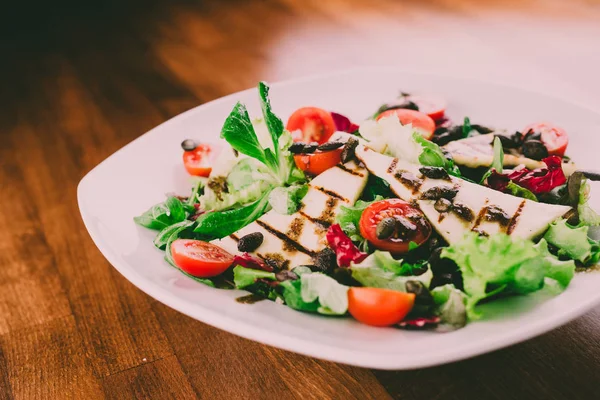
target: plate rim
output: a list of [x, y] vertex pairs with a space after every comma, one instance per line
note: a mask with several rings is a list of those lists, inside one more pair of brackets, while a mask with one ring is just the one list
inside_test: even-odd
[[[227, 102], [236, 97], [256, 90], [256, 88], [248, 88], [199, 105], [172, 117], [131, 141], [114, 152], [84, 175], [77, 186], [77, 195], [78, 207], [85, 226], [92, 240], [100, 252], [119, 273], [140, 290], [161, 303], [198, 321], [252, 341], [315, 358], [362, 367], [385, 370], [407, 370], [430, 367], [458, 361], [484, 354], [525, 341], [557, 328], [581, 316], [600, 303], [600, 293], [595, 297], [588, 298], [560, 315], [549, 320], [545, 319], [535, 321], [528, 325], [526, 330], [513, 330], [498, 338], [480, 340], [475, 344], [462, 344], [446, 350], [437, 350], [434, 357], [431, 352], [408, 362], [403, 359], [365, 351], [345, 349], [279, 333], [274, 334], [268, 328], [246, 322], [224, 315], [220, 315], [213, 310], [171, 295], [155, 283], [141, 275], [110, 248], [93, 225], [92, 218], [85, 206], [85, 194], [86, 188], [96, 175], [123, 151], [151, 133], [188, 116], [200, 107]], [[269, 85], [273, 88], [280, 88], [293, 84], [322, 79], [332, 76], [361, 73], [369, 71], [392, 71], [402, 74], [417, 75], [496, 86], [522, 91], [570, 103], [595, 114], [600, 114], [587, 105], [539, 91], [489, 80], [467, 78], [452, 75], [417, 71], [391, 66], [373, 66], [346, 69], [316, 74], [275, 82]]]

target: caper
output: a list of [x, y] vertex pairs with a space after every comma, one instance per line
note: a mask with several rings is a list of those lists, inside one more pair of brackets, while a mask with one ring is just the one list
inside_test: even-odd
[[452, 211], [458, 216], [464, 220], [468, 222], [471, 222], [474, 218], [474, 214], [472, 210], [463, 204], [461, 203], [454, 202], [452, 207]]
[[301, 152], [303, 154], [309, 154], [314, 153], [317, 149], [318, 148], [318, 144], [316, 143], [312, 143], [308, 144], [305, 144]]
[[433, 304], [433, 299], [429, 291], [422, 282], [415, 280], [408, 280], [405, 285], [406, 292], [415, 294], [415, 303], [422, 305], [429, 305]]
[[544, 158], [548, 157], [548, 150], [541, 141], [537, 140], [527, 140], [523, 143], [522, 150], [524, 156], [536, 160], [541, 160]]
[[376, 238], [383, 240], [390, 238], [393, 234], [396, 228], [396, 219], [392, 217], [387, 217], [382, 220], [377, 224], [376, 229]]
[[427, 167], [422, 167], [418, 170], [426, 177], [432, 179], [443, 179], [448, 180], [449, 176], [447, 172], [443, 168], [439, 167], [429, 167], [425, 166]]
[[337, 265], [337, 261], [336, 254], [330, 247], [326, 247], [316, 254], [313, 258], [314, 265], [315, 269], [313, 270], [311, 265], [311, 270], [318, 272], [330, 273]]
[[404, 217], [397, 216], [395, 217], [396, 227], [396, 233], [398, 238], [403, 239], [407, 239], [413, 236], [417, 229], [416, 224], [410, 221]]
[[278, 271], [275, 275], [276, 280], [280, 282], [288, 280], [294, 280], [298, 279], [298, 275], [291, 271], [287, 270]]
[[305, 143], [299, 142], [293, 142], [288, 149], [292, 154], [298, 154], [302, 153], [305, 146]]
[[514, 138], [504, 135], [494, 135], [495, 138], [499, 138], [503, 148], [506, 149], [512, 149], [517, 148], [519, 147], [519, 143], [514, 140], [512, 139]]
[[429, 189], [421, 194], [421, 199], [426, 200], [437, 200], [441, 198], [452, 200], [458, 194], [458, 189], [450, 187], [444, 186], [438, 186]]
[[343, 146], [344, 144], [343, 142], [339, 141], [335, 141], [331, 142], [327, 142], [322, 144], [317, 147], [317, 150], [322, 151], [328, 151], [337, 149]]
[[196, 149], [197, 145], [197, 144], [194, 140], [190, 139], [185, 139], [187, 140], [182, 141], [181, 146], [184, 151], [192, 151]]
[[452, 203], [447, 199], [443, 198], [439, 198], [434, 204], [434, 209], [440, 213], [446, 212], [450, 210]]
[[343, 148], [341, 155], [341, 159], [342, 163], [345, 163], [351, 160], [355, 157], [355, 152], [357, 145], [358, 147], [359, 142], [358, 140], [354, 138], [350, 138], [346, 143]]
[[264, 237], [262, 233], [258, 232], [254, 232], [246, 235], [240, 238], [237, 245], [238, 251], [243, 252], [251, 252], [255, 250], [263, 243]]

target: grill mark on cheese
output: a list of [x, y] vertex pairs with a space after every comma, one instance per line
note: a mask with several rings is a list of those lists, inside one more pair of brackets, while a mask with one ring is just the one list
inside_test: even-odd
[[313, 188], [322, 192], [331, 197], [333, 197], [343, 201], [349, 203], [349, 200], [348, 200], [339, 194], [333, 191], [317, 186], [310, 186]]
[[315, 254], [314, 252], [306, 248], [302, 245], [263, 221], [259, 220], [256, 220], [256, 223], [263, 228], [268, 232], [275, 236], [284, 242], [283, 248], [285, 251], [292, 252], [298, 251], [310, 256], [312, 258]]
[[355, 176], [363, 177], [365, 176], [362, 172], [350, 169], [343, 164], [338, 164], [337, 167], [338, 168], [344, 171]]
[[518, 220], [527, 201], [523, 200], [519, 205], [513, 216], [510, 220], [508, 224], [507, 231], [508, 236], [512, 233], [518, 222]]
[[239, 237], [234, 234], [230, 234], [229, 237], [234, 240], [234, 241], [239, 242]]
[[395, 178], [406, 187], [412, 189], [412, 194], [416, 194], [419, 190], [422, 184], [423, 184], [423, 180], [419, 178], [410, 171], [402, 170], [398, 170], [394, 175]]
[[487, 212], [487, 203], [488, 205], [490, 199], [486, 198], [484, 205], [480, 210], [475, 220], [475, 222], [471, 230], [474, 231], [478, 231], [478, 228], [481, 222], [485, 216]]
[[331, 226], [331, 222], [318, 218], [314, 218], [310, 216], [302, 211], [299, 211], [299, 214], [316, 225], [320, 226], [324, 229], [326, 230], [327, 229]]
[[326, 201], [325, 206], [321, 214], [318, 218], [320, 220], [327, 221], [331, 225], [335, 219], [335, 215], [334, 211], [338, 203], [338, 199], [331, 197]]
[[398, 162], [398, 158], [394, 158], [389, 166], [386, 172], [391, 174], [395, 169]]
[[292, 221], [290, 226], [288, 230], [285, 234], [291, 239], [297, 241], [300, 237], [302, 233], [306, 219], [305, 219], [301, 217], [297, 217], [292, 220]]

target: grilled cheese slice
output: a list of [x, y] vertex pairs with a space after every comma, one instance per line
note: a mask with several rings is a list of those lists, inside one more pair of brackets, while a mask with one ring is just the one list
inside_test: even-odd
[[361, 194], [367, 182], [368, 174], [364, 168], [351, 161], [345, 164], [340, 164], [320, 174], [309, 183], [309, 189], [298, 212], [291, 215], [282, 215], [273, 210], [266, 213], [258, 219], [230, 236], [212, 242], [233, 254], [240, 253], [237, 249], [237, 242], [241, 237], [254, 232], [261, 232], [264, 238], [263, 242], [253, 253], [263, 259], [269, 259], [279, 264], [282, 268], [287, 269], [300, 265], [308, 265], [313, 264], [312, 258], [327, 245], [325, 235], [330, 225], [335, 222], [335, 217], [341, 206], [354, 204]]
[[[456, 164], [466, 166], [471, 168], [486, 167], [490, 167], [494, 158], [493, 149], [493, 141], [496, 134], [490, 133], [453, 141], [442, 147], [450, 153]], [[503, 165], [510, 168], [522, 165], [530, 169], [545, 168], [545, 163], [528, 158], [514, 150], [505, 151]], [[575, 171], [576, 167], [574, 163], [563, 163], [563, 170], [566, 176], [570, 175]]]
[[[456, 177], [448, 176], [443, 179], [433, 179], [425, 177], [420, 170], [422, 166], [402, 161], [376, 152], [364, 146], [359, 146], [356, 152], [357, 156], [364, 164], [369, 172], [387, 181], [391, 189], [397, 196], [406, 201], [415, 201], [435, 229], [451, 244], [461, 240], [467, 232], [474, 231], [486, 235], [492, 235], [501, 232], [528, 239], [538, 236], [546, 230], [549, 224], [569, 211], [571, 207], [540, 203], [503, 193]], [[453, 204], [446, 212], [436, 211], [435, 200], [424, 199], [424, 193], [430, 193], [437, 190], [455, 193]]]

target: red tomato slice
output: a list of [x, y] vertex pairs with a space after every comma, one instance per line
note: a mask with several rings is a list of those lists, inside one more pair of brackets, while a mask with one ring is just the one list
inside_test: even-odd
[[175, 263], [181, 270], [191, 275], [202, 278], [207, 278], [219, 275], [225, 271], [233, 262], [234, 256], [223, 249], [213, 244], [203, 241], [187, 239], [176, 239], [171, 245], [172, 256]]
[[294, 135], [294, 141], [309, 143], [314, 142], [321, 144], [327, 142], [331, 135], [335, 132], [336, 128], [334, 120], [329, 111], [314, 107], [304, 107], [295, 111], [290, 117], [287, 123], [286, 129], [291, 132], [299, 130], [303, 133], [300, 135]]
[[[387, 199], [370, 204], [363, 212], [359, 224], [359, 228], [362, 236], [375, 246], [377, 249], [384, 250], [396, 255], [407, 253], [409, 250], [410, 242], [420, 245], [428, 239], [432, 230], [430, 225], [420, 210], [414, 207], [407, 202], [400, 199]], [[405, 228], [401, 235], [397, 229], [388, 239], [379, 239], [376, 232], [378, 223], [388, 217], [394, 218], [400, 221]]]
[[360, 322], [373, 326], [390, 326], [398, 323], [404, 319], [414, 306], [415, 294], [386, 289], [365, 287], [351, 287], [348, 292], [348, 310], [351, 315]]
[[377, 115], [377, 120], [386, 117], [396, 115], [399, 119], [402, 125], [412, 124], [413, 128], [421, 134], [424, 138], [428, 140], [432, 138], [435, 130], [435, 123], [433, 119], [426, 114], [418, 111], [407, 109], [394, 109], [385, 111], [378, 116]]
[[190, 175], [208, 177], [212, 169], [212, 164], [217, 153], [211, 144], [199, 144], [194, 150], [188, 151], [184, 151], [183, 156], [183, 162], [187, 171]]
[[431, 118], [435, 121], [440, 120], [444, 118], [447, 105], [446, 101], [442, 97], [429, 95], [411, 95], [406, 98], [410, 101], [414, 102], [418, 107], [420, 112], [427, 114]]
[[552, 124], [543, 122], [530, 124], [524, 128], [523, 133], [526, 134], [530, 131], [534, 133], [539, 132], [541, 135], [541, 140], [547, 149], [550, 156], [551, 155], [564, 156], [568, 145], [569, 140], [568, 135], [564, 129]]
[[298, 154], [294, 155], [294, 160], [297, 167], [304, 171], [313, 175], [318, 175], [328, 169], [333, 167], [341, 162], [341, 158], [342, 148], [323, 152], [317, 152], [310, 154]]

